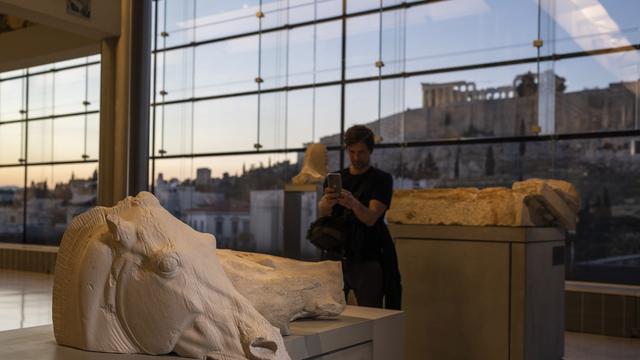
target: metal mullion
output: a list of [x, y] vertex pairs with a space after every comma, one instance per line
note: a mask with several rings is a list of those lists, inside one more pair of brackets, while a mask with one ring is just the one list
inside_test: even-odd
[[25, 119], [24, 124], [25, 128], [24, 135], [24, 153], [23, 157], [24, 175], [23, 200], [23, 243], [26, 243], [27, 237], [27, 195], [28, 173], [28, 136], [29, 124], [27, 120], [28, 119], [29, 103], [29, 71], [27, 68], [25, 72], [26, 76], [22, 79], [26, 79], [25, 84], [23, 87], [24, 101], [23, 99], [24, 109], [25, 113], [24, 114]]
[[[38, 72], [30, 73], [28, 76], [30, 77], [41, 75], [45, 74], [58, 72], [77, 68], [99, 64], [100, 64], [100, 61], [95, 61], [89, 63], [73, 65], [61, 68], [46, 70]], [[0, 78], [0, 82], [19, 79], [21, 78], [28, 77], [26, 76], [28, 75], [17, 75], [17, 76], [5, 78]]]
[[[261, 75], [262, 71], [262, 34], [263, 36], [262, 27], [262, 20], [264, 15], [262, 15], [262, 8], [263, 0], [260, 0], [259, 5], [259, 12], [261, 15], [258, 19], [259, 23], [258, 28], [258, 74], [256, 79], [257, 87], [257, 139], [254, 145], [256, 151], [259, 151], [261, 147], [260, 141], [261, 111], [261, 97], [262, 91], [261, 87], [262, 79]], [[258, 14], [255, 15], [258, 16]]]
[[[157, 101], [157, 55], [156, 51], [152, 52], [153, 60], [153, 103], [155, 104]], [[154, 156], [156, 151], [156, 106], [152, 106], [152, 135], [151, 139], [152, 143], [152, 149], [151, 156]], [[158, 24], [158, 0], [154, 0], [154, 9], [155, 7], [154, 16], [154, 25], [153, 36], [154, 50], [157, 50], [158, 42], [157, 36]], [[155, 194], [155, 159], [151, 159], [151, 186], [150, 191]]]
[[[416, 71], [382, 75], [380, 79], [384, 80], [402, 78], [407, 78], [416, 76], [481, 69], [534, 63], [538, 61], [538, 56], [518, 59], [499, 61], [486, 63], [474, 64], [443, 68]], [[635, 45], [588, 51], [549, 55], [540, 57], [540, 61], [556, 61], [584, 57], [631, 51], [640, 50], [640, 44], [633, 44]], [[292, 91], [313, 88], [314, 86], [320, 87], [356, 83], [378, 80], [378, 76], [368, 76], [370, 77], [355, 78], [318, 83], [276, 88], [261, 90], [262, 93], [276, 92], [281, 91]], [[202, 101], [233, 97], [252, 95], [256, 95], [258, 91], [247, 91], [243, 92], [207, 96], [196, 98], [182, 99], [153, 104], [151, 106], [157, 106], [166, 105], [196, 101]]]
[[341, 69], [340, 90], [341, 94], [340, 99], [340, 133], [339, 166], [339, 170], [344, 169], [344, 146], [345, 108], [346, 68], [346, 42], [347, 20], [346, 16], [347, 0], [342, 0], [342, 28], [341, 59]]
[[[339, 20], [369, 15], [374, 14], [380, 11], [378, 8], [351, 13], [347, 15], [345, 7], [343, 9], [342, 15], [338, 15], [321, 19], [292, 24], [286, 24], [282, 26], [261, 30], [254, 31], [217, 38], [177, 45], [156, 50], [159, 52], [163, 52], [170, 51], [193, 46], [197, 46], [230, 40], [278, 31], [286, 30]], [[440, 2], [446, 0], [426, 0], [408, 3], [404, 2], [400, 4], [392, 5], [382, 8], [383, 12], [409, 8], [417, 6]]]
[[95, 114], [99, 113], [99, 110], [91, 110], [91, 111], [61, 114], [44, 116], [31, 118], [27, 118], [19, 120], [13, 120], [0, 122], [0, 126], [7, 124], [17, 123], [24, 122], [30, 122], [42, 120], [46, 120], [60, 118]]
[[[385, 149], [416, 147], [453, 146], [458, 146], [484, 144], [493, 144], [529, 142], [541, 142], [554, 140], [561, 141], [586, 140], [604, 139], [626, 137], [635, 137], [640, 136], [640, 130], [611, 130], [613, 131], [597, 132], [575, 133], [552, 135], [538, 135], [516, 136], [457, 139], [447, 139], [389, 143], [377, 144], [376, 148]], [[303, 153], [307, 148], [291, 148], [287, 149], [272, 149], [260, 151], [252, 150], [225, 152], [178, 154], [160, 157], [154, 156], [155, 159], [191, 158], [263, 154], [278, 153]], [[334, 151], [343, 150], [343, 146], [333, 146], [327, 146], [327, 151]], [[0, 165], [0, 167], [14, 167], [20, 165]], [[71, 163], [85, 163], [81, 161], [72, 161]]]
[[[40, 166], [52, 166], [59, 165], [80, 164], [95, 163], [99, 162], [99, 159], [92, 159], [90, 160], [73, 160], [63, 161], [65, 160], [60, 161], [40, 162], [29, 163], [27, 167]], [[0, 164], [0, 168], [24, 167], [26, 165], [17, 163], [10, 164]]]
[[375, 64], [378, 69], [377, 83], [378, 81], [378, 102], [377, 106], [378, 124], [378, 135], [381, 143], [383, 137], [382, 136], [381, 116], [382, 104], [382, 68], [384, 63], [382, 59], [383, 37], [383, 0], [379, 0], [380, 8], [378, 13], [379, 17], [379, 24], [378, 55], [378, 59]]

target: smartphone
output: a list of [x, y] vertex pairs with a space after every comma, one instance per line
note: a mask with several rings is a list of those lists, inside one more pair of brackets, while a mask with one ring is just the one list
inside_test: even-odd
[[329, 173], [327, 176], [327, 181], [328, 187], [333, 188], [338, 195], [341, 193], [342, 187], [342, 183], [341, 174], [339, 173]]

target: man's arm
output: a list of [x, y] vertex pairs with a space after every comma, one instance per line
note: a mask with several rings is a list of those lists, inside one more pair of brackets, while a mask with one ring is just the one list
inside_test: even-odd
[[370, 200], [368, 208], [359, 201], [348, 191], [343, 189], [342, 192], [342, 197], [338, 199], [338, 203], [346, 208], [351, 209], [358, 219], [367, 226], [373, 226], [388, 207], [382, 202], [374, 199]]

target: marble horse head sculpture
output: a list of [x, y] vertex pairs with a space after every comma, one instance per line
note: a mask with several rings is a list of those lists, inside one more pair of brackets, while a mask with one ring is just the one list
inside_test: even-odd
[[111, 208], [97, 207], [75, 218], [64, 234], [57, 257], [53, 294], [53, 321], [56, 340], [59, 344], [92, 351], [123, 353], [164, 354], [173, 352], [183, 357], [217, 359], [289, 359], [279, 330], [268, 322], [234, 287], [225, 273], [217, 257], [215, 239], [212, 235], [196, 232], [163, 209], [156, 198], [149, 193], [142, 192], [137, 197], [128, 197]]

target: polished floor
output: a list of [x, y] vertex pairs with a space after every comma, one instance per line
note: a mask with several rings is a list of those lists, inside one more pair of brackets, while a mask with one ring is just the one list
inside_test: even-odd
[[[0, 270], [0, 331], [43, 325], [51, 323], [51, 308], [52, 276], [38, 273]], [[617, 338], [586, 334], [566, 332], [565, 341], [565, 359], [570, 360], [640, 360], [640, 339]]]

